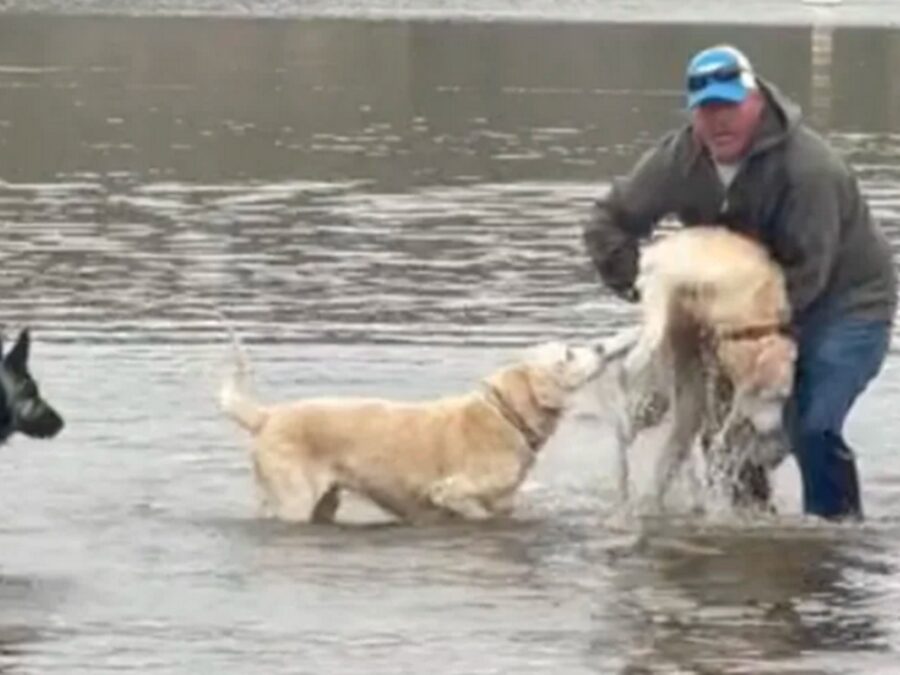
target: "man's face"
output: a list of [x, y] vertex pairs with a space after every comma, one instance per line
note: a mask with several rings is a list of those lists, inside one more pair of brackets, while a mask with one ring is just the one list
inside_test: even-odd
[[692, 110], [692, 117], [694, 132], [699, 140], [706, 146], [715, 160], [722, 163], [734, 163], [740, 160], [749, 149], [760, 121], [762, 109], [762, 98], [755, 92], [749, 95], [740, 104], [722, 101], [711, 101], [698, 106]]

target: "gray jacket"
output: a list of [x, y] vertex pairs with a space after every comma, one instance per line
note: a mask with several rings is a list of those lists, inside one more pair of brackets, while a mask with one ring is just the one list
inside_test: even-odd
[[616, 180], [608, 194], [596, 203], [583, 233], [587, 249], [605, 283], [620, 294], [630, 289], [636, 277], [638, 240], [650, 235], [658, 220], [672, 214], [686, 225], [719, 224], [761, 240], [785, 271], [795, 323], [808, 317], [837, 314], [892, 320], [897, 302], [897, 279], [888, 242], [871, 217], [855, 176], [824, 140], [800, 121], [800, 109], [764, 80], [758, 80], [767, 102], [760, 131], [727, 191], [723, 187], [709, 154], [694, 137], [690, 125], [669, 134], [643, 156], [629, 176]]

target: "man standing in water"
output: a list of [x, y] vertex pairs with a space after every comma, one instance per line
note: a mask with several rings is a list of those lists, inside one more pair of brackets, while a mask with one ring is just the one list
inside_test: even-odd
[[608, 194], [596, 203], [584, 233], [586, 247], [605, 284], [620, 296], [634, 301], [639, 239], [649, 236], [659, 219], [673, 213], [685, 224], [719, 224], [751, 236], [763, 243], [785, 271], [799, 351], [791, 410], [792, 449], [802, 474], [804, 511], [828, 519], [863, 517], [855, 460], [841, 433], [854, 401], [880, 369], [887, 351], [897, 300], [897, 281], [889, 244], [872, 219], [855, 176], [823, 139], [801, 122], [799, 109], [770, 83], [755, 75], [748, 58], [734, 47], [723, 45], [702, 50], [690, 60], [685, 77], [690, 124], [669, 134], [642, 157], [628, 176], [614, 182]]

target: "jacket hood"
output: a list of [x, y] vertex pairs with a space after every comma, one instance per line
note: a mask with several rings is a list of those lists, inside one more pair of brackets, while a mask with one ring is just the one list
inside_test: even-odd
[[757, 77], [757, 81], [767, 103], [763, 116], [762, 122], [755, 139], [749, 151], [748, 156], [764, 151], [784, 141], [790, 136], [800, 123], [802, 115], [800, 106], [783, 94], [776, 86], [761, 78]]

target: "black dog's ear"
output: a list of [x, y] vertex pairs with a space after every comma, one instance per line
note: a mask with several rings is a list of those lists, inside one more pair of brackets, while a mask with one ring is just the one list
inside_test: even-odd
[[5, 365], [14, 371], [21, 372], [25, 371], [29, 353], [30, 343], [30, 334], [27, 328], [21, 331], [13, 347], [3, 359]]

